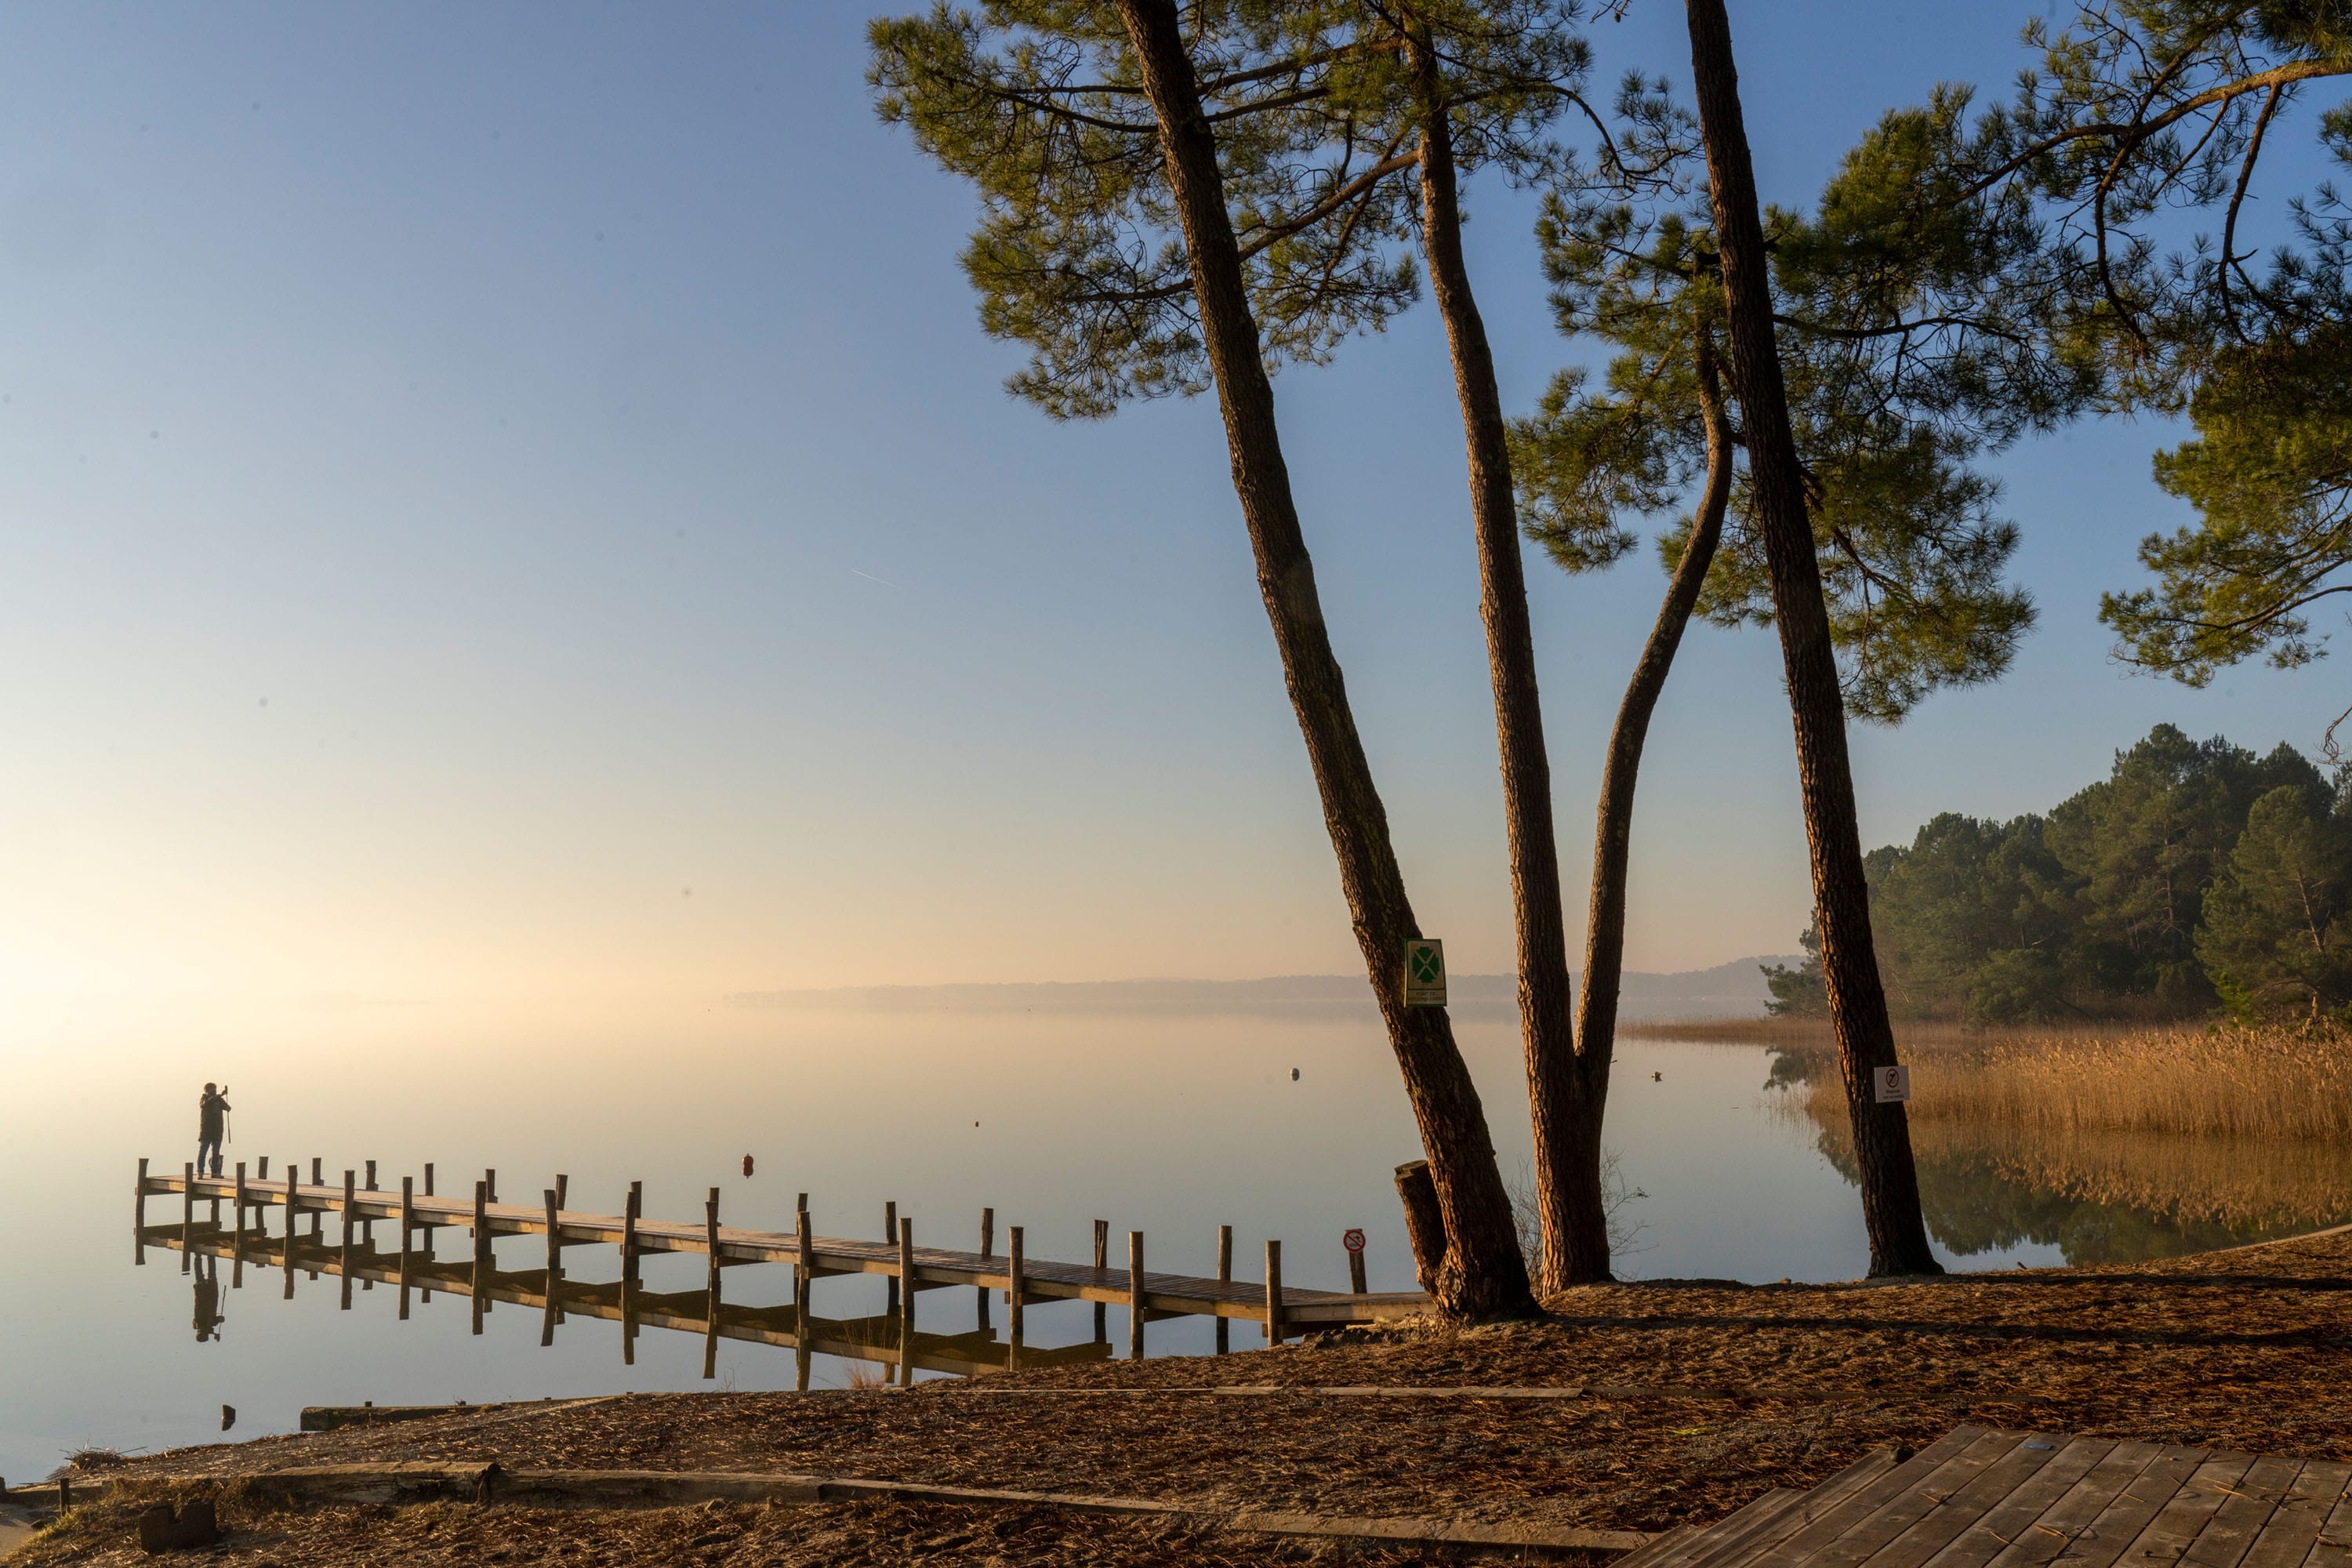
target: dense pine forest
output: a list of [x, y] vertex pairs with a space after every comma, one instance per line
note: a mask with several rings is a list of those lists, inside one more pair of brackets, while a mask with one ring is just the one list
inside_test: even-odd
[[[2222, 1013], [2242, 1021], [2330, 1019], [2352, 1012], [2352, 931], [2344, 919], [2352, 893], [2352, 765], [2327, 773], [2285, 743], [2261, 756], [2219, 737], [2200, 742], [2166, 724], [2116, 756], [2111, 773], [2044, 812], [2000, 822], [1946, 812], [1925, 824], [1910, 844], [1880, 847], [1866, 857], [1873, 924], [1891, 1005], [1903, 1016], [1990, 1024], [2090, 1017], [2181, 1018]], [[1768, 968], [1777, 1014], [1822, 1011], [1821, 976], [1811, 959], [1799, 968]]]

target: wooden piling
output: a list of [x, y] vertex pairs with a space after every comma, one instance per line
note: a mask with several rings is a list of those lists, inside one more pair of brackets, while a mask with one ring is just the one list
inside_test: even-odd
[[290, 1300], [293, 1294], [296, 1262], [299, 1175], [299, 1160], [289, 1160], [286, 1166], [285, 1192], [287, 1214], [286, 1232], [283, 1240], [283, 1299]]
[[415, 1222], [415, 1177], [404, 1175], [402, 1179], [402, 1194], [400, 1219], [399, 1282], [399, 1319], [405, 1321], [410, 1312], [411, 1260], [413, 1256], [412, 1231]]
[[639, 1245], [636, 1229], [642, 1205], [642, 1182], [632, 1180], [625, 1201], [622, 1258], [621, 1298], [623, 1310], [622, 1334], [625, 1364], [634, 1364], [634, 1343], [637, 1328], [637, 1299], [639, 1289]]
[[[902, 1293], [901, 1281], [894, 1277], [886, 1283], [885, 1316], [894, 1316], [898, 1314]], [[897, 1204], [893, 1200], [886, 1202], [885, 1212], [884, 1240], [887, 1243], [896, 1241], [898, 1232]]]
[[900, 1380], [902, 1386], [911, 1386], [913, 1380], [912, 1359], [916, 1329], [916, 1302], [911, 1217], [898, 1219], [898, 1277], [901, 1286], [898, 1303], [900, 1335]]
[[1285, 1337], [1281, 1275], [1281, 1241], [1270, 1238], [1265, 1245], [1266, 1332], [1269, 1348], [1280, 1344]]
[[796, 1212], [797, 1258], [794, 1269], [794, 1334], [799, 1350], [801, 1387], [805, 1390], [814, 1254], [812, 1224], [808, 1211], [804, 1206]]
[[1017, 1370], [1019, 1354], [1024, 1334], [1024, 1226], [1014, 1226], [1008, 1229], [1009, 1258], [1007, 1301], [1008, 1305], [1008, 1370]]
[[1129, 1326], [1129, 1360], [1141, 1360], [1144, 1355], [1145, 1320], [1147, 1315], [1143, 1233], [1139, 1230], [1129, 1232], [1129, 1258], [1130, 1320]]
[[[1220, 1283], [1230, 1283], [1232, 1279], [1232, 1251], [1233, 1231], [1231, 1225], [1221, 1225], [1218, 1229], [1217, 1250], [1217, 1279]], [[1217, 1354], [1230, 1353], [1230, 1320], [1221, 1315], [1216, 1318], [1214, 1325], [1214, 1350]]]
[[705, 1236], [708, 1257], [706, 1325], [703, 1373], [704, 1380], [715, 1379], [721, 1291], [721, 1262], [719, 1236], [720, 1188], [713, 1186], [707, 1190]]
[[485, 1179], [477, 1182], [474, 1193], [472, 1332], [478, 1335], [482, 1332], [482, 1319], [489, 1310], [488, 1297], [493, 1255], [487, 1211], [488, 1205], [488, 1182]]
[[348, 1168], [343, 1173], [343, 1185], [341, 1220], [341, 1270], [339, 1310], [349, 1310], [352, 1304], [354, 1270], [353, 1248], [355, 1237], [355, 1221], [354, 1217], [356, 1173]]
[[1347, 1254], [1351, 1292], [1360, 1295], [1367, 1293], [1366, 1267], [1363, 1252], [1358, 1248], [1347, 1248]]
[[[992, 1207], [984, 1206], [982, 1212], [980, 1257], [984, 1260], [992, 1258], [994, 1215]], [[976, 1324], [983, 1331], [991, 1327], [991, 1292], [985, 1286], [977, 1289]]]
[[192, 1163], [184, 1163], [183, 1256], [184, 1261], [193, 1244], [195, 1168]]
[[494, 1205], [498, 1201], [495, 1181], [496, 1173], [495, 1169], [486, 1169], [484, 1180], [488, 1192], [488, 1201]]
[[544, 1218], [547, 1238], [544, 1290], [546, 1300], [543, 1313], [541, 1346], [551, 1346], [560, 1311], [558, 1304], [561, 1273], [559, 1210], [560, 1201], [557, 1188], [543, 1189]]
[[141, 1267], [145, 1265], [144, 1213], [147, 1192], [148, 1158], [142, 1157], [138, 1160], [134, 1203], [134, 1264]]
[[257, 1181], [267, 1181], [268, 1178], [269, 1156], [259, 1156], [256, 1177]]
[[[322, 1247], [324, 1244], [323, 1230], [324, 1205], [311, 1209], [311, 1239]], [[315, 1186], [325, 1186], [322, 1157], [313, 1157], [311, 1163], [310, 1184]], [[318, 1278], [317, 1271], [311, 1270], [309, 1277], [314, 1280]]]
[[568, 1174], [560, 1173], [555, 1175], [555, 1189], [558, 1211], [560, 1212], [568, 1207]]
[[[423, 1255], [428, 1262], [434, 1258], [438, 1227], [428, 1225], [423, 1227]], [[423, 1166], [423, 1192], [425, 1196], [435, 1196], [435, 1163], [427, 1161]], [[430, 1302], [429, 1286], [422, 1289], [420, 1300]]]
[[[377, 1179], [377, 1162], [372, 1159], [364, 1162], [364, 1175], [362, 1184], [364, 1190], [372, 1193], [376, 1190]], [[373, 1235], [373, 1217], [362, 1217], [362, 1242], [372, 1253], [374, 1246]], [[364, 1282], [363, 1289], [373, 1289], [373, 1280]]]
[[428, 1162], [424, 1163], [423, 1170], [424, 1195], [430, 1196], [435, 1195], [435, 1163]]
[[236, 1263], [240, 1264], [245, 1242], [248, 1203], [247, 1189], [247, 1173], [246, 1162], [236, 1163], [234, 1206], [235, 1215], [233, 1257]]
[[[1093, 1268], [1098, 1277], [1107, 1270], [1109, 1225], [1108, 1220], [1098, 1218], [1093, 1221]], [[1094, 1306], [1093, 1341], [1097, 1343], [1108, 1343], [1107, 1324], [1107, 1303], [1097, 1300]]]

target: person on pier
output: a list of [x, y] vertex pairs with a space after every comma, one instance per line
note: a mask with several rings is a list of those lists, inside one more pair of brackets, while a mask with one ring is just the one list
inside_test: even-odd
[[[206, 1082], [200, 1099], [200, 1131], [196, 1171], [218, 1178], [222, 1173], [222, 1145], [225, 1134], [226, 1115], [232, 1109], [226, 1098], [226, 1088]], [[209, 1169], [206, 1163], [209, 1151]]]

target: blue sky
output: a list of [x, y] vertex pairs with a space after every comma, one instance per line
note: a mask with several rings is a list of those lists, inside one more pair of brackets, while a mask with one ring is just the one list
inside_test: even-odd
[[[1019, 352], [984, 339], [955, 259], [972, 202], [871, 113], [863, 82], [865, 6], [803, 4], [674, 7], [13, 6], [0, 20], [0, 986], [12, 995], [699, 995], [772, 985], [1348, 971], [1357, 962], [1207, 401], [1137, 406], [1103, 424], [1054, 425], [1002, 391]], [[1458, 425], [1439, 325], [1425, 305], [1325, 367], [1277, 379], [1285, 440], [1330, 617], [1422, 920], [1465, 972], [1508, 966], [1507, 879]], [[1938, 809], [2003, 816], [2055, 802], [2156, 722], [2309, 749], [2342, 702], [2334, 672], [2237, 671], [2199, 694], [2120, 671], [2093, 616], [2099, 590], [2136, 583], [2135, 541], [2179, 514], [2147, 479], [2163, 428], [2114, 423], [2033, 444], [2000, 464], [2043, 624], [2001, 686], [1934, 699], [1902, 730], [1856, 735], [1865, 841], [1902, 838]], [[1637, 825], [1631, 963], [1662, 970], [1790, 949], [1809, 901], [1777, 647], [1765, 636], [1705, 630], [1689, 641], [1654, 727]], [[2010, 7], [1753, 0], [1733, 6], [1751, 134], [1767, 196], [1802, 203], [1876, 113], [1948, 78], [2000, 84], [2023, 60]], [[1647, 553], [1597, 580], [1528, 563], [1572, 910], [1580, 911], [1600, 746], [1663, 583]], [[1509, 405], [1526, 408], [1570, 350], [1551, 331], [1523, 195], [1474, 185], [1470, 254]], [[1596, 32], [1604, 81], [1628, 64], [1687, 78], [1678, 7], [1643, 0]]]

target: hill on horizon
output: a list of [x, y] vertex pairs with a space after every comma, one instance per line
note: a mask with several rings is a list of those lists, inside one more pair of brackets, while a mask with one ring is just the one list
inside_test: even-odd
[[[855, 1008], [892, 1011], [1045, 1009], [1081, 1012], [1204, 1012], [1272, 1014], [1372, 1010], [1362, 974], [1276, 976], [1235, 982], [1171, 978], [1086, 982], [1031, 982], [786, 989], [732, 993], [723, 998], [731, 1006], [760, 1009]], [[1703, 969], [1663, 973], [1627, 972], [1621, 986], [1620, 1016], [1629, 1018], [1718, 1018], [1762, 1016], [1769, 994], [1759, 966], [1769, 963], [1796, 964], [1796, 956], [1755, 956]], [[1517, 983], [1513, 975], [1455, 973], [1449, 982], [1451, 1010], [1473, 1016], [1516, 1012]]]

